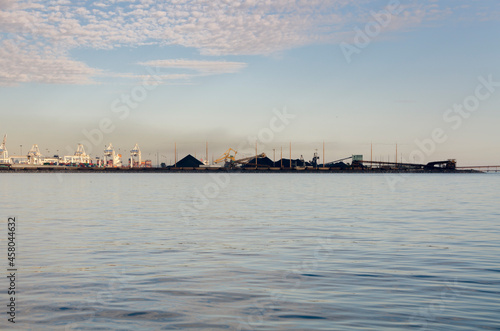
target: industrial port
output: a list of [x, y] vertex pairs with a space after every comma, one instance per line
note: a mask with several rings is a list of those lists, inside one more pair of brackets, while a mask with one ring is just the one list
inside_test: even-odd
[[177, 160], [177, 149], [175, 144], [175, 159], [171, 164], [161, 163], [154, 166], [151, 160], [143, 160], [140, 148], [137, 143], [130, 151], [128, 162], [124, 163], [122, 154], [117, 153], [110, 142], [103, 151], [102, 156], [92, 157], [86, 153], [83, 144], [78, 144], [73, 155], [58, 156], [43, 156], [38, 145], [34, 144], [26, 155], [9, 156], [6, 142], [8, 137], [5, 135], [0, 146], [0, 171], [23, 171], [50, 172], [54, 171], [123, 172], [199, 172], [203, 171], [250, 172], [410, 172], [414, 173], [429, 172], [500, 172], [500, 166], [485, 166], [457, 167], [456, 160], [452, 159], [430, 162], [424, 164], [401, 162], [395, 162], [373, 161], [370, 154], [370, 160], [364, 159], [363, 155], [353, 155], [328, 162], [319, 162], [325, 159], [325, 148], [323, 143], [323, 158], [320, 157], [317, 151], [313, 153], [311, 160], [307, 161], [302, 156], [293, 160], [291, 142], [289, 149], [289, 158], [283, 158], [283, 148], [279, 160], [270, 159], [265, 153], [258, 153], [256, 144], [254, 156], [238, 157], [238, 151], [230, 148], [217, 158], [209, 162], [207, 142], [205, 159], [199, 159], [189, 154], [181, 159]]

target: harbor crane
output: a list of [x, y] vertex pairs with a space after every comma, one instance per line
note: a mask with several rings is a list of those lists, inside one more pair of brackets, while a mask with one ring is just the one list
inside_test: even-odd
[[34, 144], [31, 148], [27, 155], [28, 159], [28, 163], [31, 164], [35, 165], [43, 163], [42, 162], [42, 156], [40, 152], [39, 148], [37, 144]]
[[8, 150], [7, 152], [6, 144], [7, 134], [5, 134], [1, 145], [0, 146], [0, 163], [5, 164], [10, 164], [10, 159], [8, 155]]
[[320, 158], [317, 152], [317, 149], [313, 156], [312, 160], [310, 162], [314, 168], [317, 168], [318, 166], [318, 161]]
[[130, 152], [131, 153], [130, 166], [132, 168], [137, 167], [141, 167], [141, 152], [139, 147], [137, 143], [136, 143], [134, 147]]
[[106, 148], [104, 151], [104, 165], [107, 166], [109, 161], [111, 161], [111, 166], [114, 167], [121, 167], [122, 164], [121, 160], [121, 156], [120, 154], [116, 154], [113, 145], [110, 143]]
[[[223, 155], [213, 162], [217, 164], [223, 162], [224, 160], [224, 167], [230, 167], [233, 162], [235, 162], [235, 157], [237, 153], [237, 151], [231, 148], [229, 148]], [[230, 153], [233, 152], [234, 152], [234, 154]]]
[[90, 162], [90, 156], [86, 154], [84, 147], [82, 144], [78, 144], [76, 152], [72, 155], [68, 156], [64, 156], [64, 163], [68, 163], [85, 164], [89, 164]]

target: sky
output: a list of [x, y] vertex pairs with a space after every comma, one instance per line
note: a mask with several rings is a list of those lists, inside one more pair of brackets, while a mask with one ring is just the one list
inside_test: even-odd
[[231, 146], [243, 157], [255, 153], [255, 148], [273, 158], [288, 157], [291, 143], [293, 158], [311, 159], [316, 151], [329, 162], [354, 154], [363, 154], [365, 159], [416, 162], [420, 163], [455, 158], [459, 165], [500, 165], [500, 4], [497, 0], [421, 0], [417, 1], [377, 0], [173, 0], [31, 1], [0, 0], [0, 134], [8, 134], [7, 145], [10, 155], [24, 154], [36, 143], [44, 155], [71, 155], [80, 142], [92, 156], [102, 156], [105, 145], [111, 143], [127, 160], [130, 150], [138, 142], [144, 157], [172, 164], [176, 145], [179, 158], [189, 153], [205, 159], [206, 142], [209, 147], [209, 158], [216, 158]]

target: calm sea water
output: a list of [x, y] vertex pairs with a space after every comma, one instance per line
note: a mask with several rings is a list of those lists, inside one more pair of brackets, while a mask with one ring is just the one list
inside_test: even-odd
[[[360, 330], [403, 329], [426, 330], [500, 330], [500, 175], [448, 174], [425, 175], [307, 174], [243, 174], [211, 176], [207, 174], [0, 174], [0, 216], [2, 220], [2, 254], [6, 255], [7, 216], [17, 216], [18, 224], [17, 322], [14, 329], [3, 312], [0, 323], [3, 329], [42, 330], [176, 330]], [[7, 280], [0, 282], [2, 302], [7, 302]], [[5, 257], [0, 267], [6, 271], [7, 261]]]

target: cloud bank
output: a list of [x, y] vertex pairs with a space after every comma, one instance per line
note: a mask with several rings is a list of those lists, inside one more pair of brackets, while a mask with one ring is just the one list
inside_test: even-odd
[[[13, 85], [30, 82], [68, 84], [93, 84], [95, 77], [104, 74], [101, 70], [89, 67], [84, 63], [71, 58], [70, 51], [82, 49], [111, 49], [149, 45], [163, 46], [176, 45], [195, 48], [203, 56], [246, 55], [263, 55], [311, 44], [339, 42], [349, 37], [354, 27], [370, 20], [370, 11], [383, 9], [390, 1], [370, 0], [174, 0], [169, 1], [143, 0], [104, 0], [98, 1], [70, 0], [0, 0], [0, 85]], [[452, 14], [464, 1], [455, 1], [453, 7], [440, 5], [440, 1], [427, 0], [404, 2], [402, 16], [395, 18], [389, 30], [399, 31], [417, 26], [426, 21], [436, 20]], [[206, 74], [212, 73], [233, 73], [243, 68], [245, 64], [228, 62], [204, 61], [197, 63], [184, 60], [159, 60], [156, 65], [171, 68], [195, 69]], [[486, 5], [480, 13], [474, 13], [483, 20], [489, 9]]]

